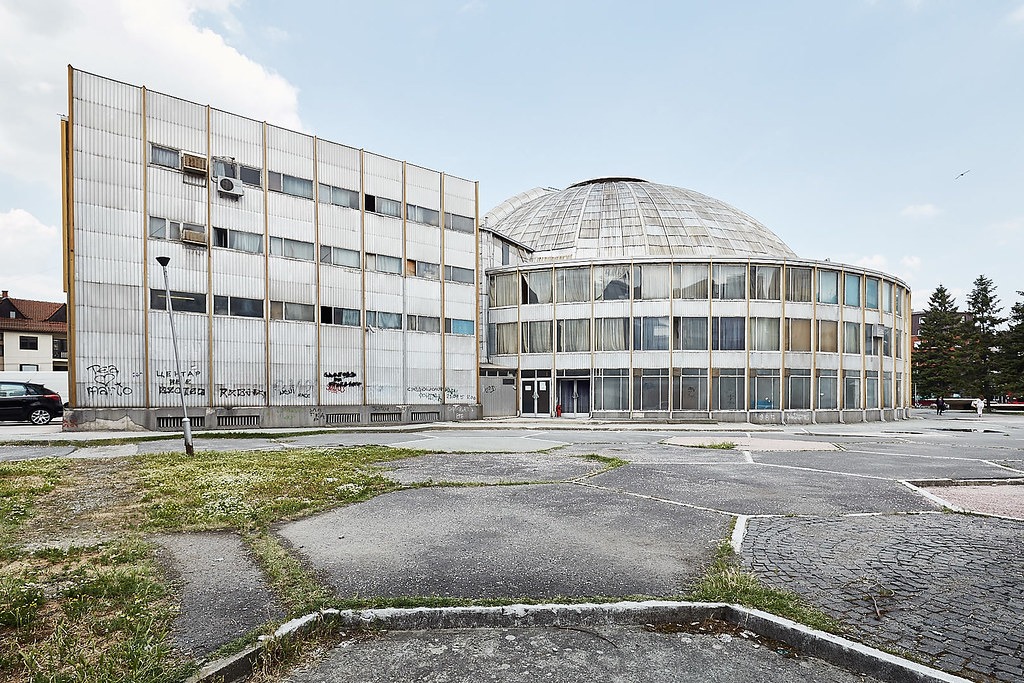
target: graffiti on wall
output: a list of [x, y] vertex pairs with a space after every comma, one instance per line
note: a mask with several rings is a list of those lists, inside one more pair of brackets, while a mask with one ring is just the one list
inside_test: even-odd
[[352, 371], [336, 371], [332, 372], [324, 372], [323, 375], [328, 381], [326, 388], [327, 391], [333, 393], [344, 393], [346, 389], [362, 386], [362, 382], [355, 380], [356, 373]]
[[183, 394], [187, 396], [206, 396], [206, 387], [201, 382], [201, 371], [194, 363], [186, 370], [182, 370], [180, 383], [177, 370], [156, 370], [158, 394]]
[[223, 398], [229, 398], [266, 397], [268, 393], [264, 387], [257, 385], [234, 386], [230, 385], [218, 385], [218, 397]]
[[95, 364], [87, 367], [86, 370], [92, 373], [91, 381], [85, 388], [88, 396], [126, 396], [132, 394], [132, 388], [122, 384], [119, 379], [120, 371], [118, 367], [112, 364], [104, 365]]
[[272, 385], [272, 393], [276, 396], [296, 396], [300, 398], [311, 398], [314, 388], [314, 381], [309, 379], [302, 379], [300, 380], [290, 379], [284, 380], [275, 380]]
[[448, 386], [444, 387], [416, 386], [407, 388], [409, 392], [417, 395], [424, 403], [453, 403], [463, 401], [472, 401], [471, 397], [465, 395], [457, 388]]

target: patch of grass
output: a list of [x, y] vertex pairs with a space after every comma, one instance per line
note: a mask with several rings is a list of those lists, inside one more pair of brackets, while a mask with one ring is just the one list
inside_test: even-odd
[[842, 627], [838, 621], [809, 605], [805, 600], [795, 593], [770, 587], [763, 584], [751, 573], [743, 571], [739, 564], [739, 559], [727, 541], [718, 546], [713, 560], [704, 577], [697, 582], [687, 599], [704, 602], [722, 602], [743, 605], [788, 618], [816, 629], [839, 634]]
[[614, 457], [595, 454], [585, 454], [580, 456], [582, 459], [600, 463], [606, 468], [603, 471], [609, 470], [629, 464], [629, 461]]
[[285, 548], [276, 537], [264, 530], [259, 530], [244, 534], [243, 539], [253, 552], [257, 561], [266, 573], [273, 589], [285, 606], [291, 616], [299, 616], [325, 608], [331, 603], [332, 593], [306, 572], [296, 557]]
[[23, 523], [32, 513], [33, 507], [38, 498], [54, 489], [67, 467], [67, 461], [50, 458], [34, 460], [0, 463], [0, 544], [5, 545], [9, 542], [15, 529]]
[[722, 450], [732, 450], [736, 448], [736, 443], [732, 442], [711, 442], [713, 443], [698, 444], [690, 446], [696, 448]]
[[377, 463], [424, 454], [420, 451], [374, 446], [346, 448], [311, 448], [270, 451], [197, 452], [192, 458], [179, 453], [146, 454], [134, 457], [137, 474], [146, 492], [142, 501], [149, 528], [184, 531], [235, 528], [242, 530], [264, 528], [271, 522], [360, 501], [400, 488], [399, 484], [389, 478]]

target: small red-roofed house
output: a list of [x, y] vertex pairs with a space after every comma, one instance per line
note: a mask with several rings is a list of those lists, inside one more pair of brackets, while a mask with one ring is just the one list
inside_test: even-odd
[[6, 289], [0, 295], [0, 370], [30, 372], [68, 371], [67, 307], [65, 303], [40, 301], [10, 297]]

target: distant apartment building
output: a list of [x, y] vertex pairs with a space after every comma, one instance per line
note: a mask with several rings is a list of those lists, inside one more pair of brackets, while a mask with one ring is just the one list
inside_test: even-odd
[[0, 295], [0, 371], [35, 372], [68, 371], [67, 306], [63, 303], [40, 301], [10, 297], [6, 289]]

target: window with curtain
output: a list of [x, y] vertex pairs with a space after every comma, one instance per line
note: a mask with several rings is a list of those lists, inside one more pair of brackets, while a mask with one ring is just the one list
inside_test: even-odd
[[894, 349], [895, 358], [900, 359], [902, 358], [902, 352], [903, 338], [902, 333], [899, 329], [894, 332], [895, 337], [894, 342], [895, 351]]
[[746, 373], [744, 368], [724, 368], [717, 370], [717, 375], [713, 380], [713, 401], [712, 410], [744, 410]]
[[708, 350], [708, 319], [704, 317], [678, 317], [674, 317], [674, 333], [673, 350]]
[[514, 322], [508, 323], [497, 323], [495, 330], [495, 342], [494, 340], [495, 353], [500, 355], [514, 354], [518, 354], [518, 325]]
[[642, 317], [634, 318], [634, 350], [669, 350], [669, 318], [665, 317]]
[[552, 321], [531, 321], [522, 323], [522, 353], [550, 353], [552, 350]]
[[789, 371], [789, 376], [787, 380], [786, 405], [787, 409], [794, 409], [805, 410], [810, 409], [811, 393], [811, 373], [809, 369], [794, 369]]
[[844, 294], [843, 301], [844, 305], [859, 307], [861, 304], [861, 279], [859, 275], [846, 273], [844, 277]]
[[545, 270], [541, 271], [530, 271], [521, 273], [522, 286], [521, 300], [523, 304], [549, 304], [552, 300], [552, 279], [550, 270]]
[[698, 300], [707, 300], [709, 289], [709, 264], [678, 264], [673, 267], [672, 297], [677, 299]]
[[702, 368], [684, 368], [677, 371], [673, 384], [673, 410], [708, 411], [708, 381], [707, 370]]
[[883, 382], [882, 386], [883, 400], [883, 408], [894, 408], [893, 399], [892, 372], [883, 372]]
[[514, 274], [502, 274], [491, 277], [490, 307], [495, 307], [514, 306], [518, 304], [517, 289], [517, 276]]
[[873, 356], [879, 355], [881, 351], [881, 338], [879, 334], [882, 326], [869, 323], [864, 325], [864, 353]]
[[882, 282], [882, 308], [884, 312], [891, 313], [893, 309], [893, 285], [889, 282]]
[[881, 340], [882, 346], [882, 355], [888, 357], [892, 357], [893, 353], [892, 346], [892, 336], [893, 330], [885, 326], [882, 330], [882, 336]]
[[630, 296], [630, 265], [610, 265], [608, 266], [595, 266], [593, 270], [594, 282], [594, 299], [598, 301], [603, 300], [628, 300]]
[[733, 265], [717, 264], [712, 266], [712, 295], [713, 299], [730, 300], [746, 299], [746, 265]]
[[895, 313], [898, 317], [902, 315], [903, 303], [903, 290], [896, 286], [894, 295], [895, 305]]
[[834, 410], [838, 409], [838, 370], [818, 370], [819, 374], [817, 381], [817, 399], [816, 408], [822, 410]]
[[817, 342], [817, 350], [820, 352], [833, 353], [838, 353], [838, 321], [824, 320], [819, 320], [817, 323], [818, 335]]
[[879, 310], [879, 281], [874, 278], [865, 278], [865, 292], [864, 299], [866, 308], [875, 310]]
[[633, 377], [634, 397], [633, 409], [643, 411], [667, 411], [669, 407], [669, 388], [670, 380], [668, 368], [658, 368], [652, 369], [646, 368], [638, 371]]
[[590, 351], [590, 319], [559, 319], [557, 323], [557, 352], [585, 352]]
[[781, 269], [777, 266], [753, 265], [750, 269], [750, 299], [779, 301], [781, 288]]
[[595, 319], [594, 342], [595, 351], [623, 351], [629, 349], [630, 335], [629, 318], [624, 317], [618, 318], [599, 318]]
[[878, 382], [878, 371], [866, 371], [865, 376], [865, 408], [870, 409], [875, 409], [879, 407]]
[[629, 407], [629, 381], [628, 368], [618, 369], [594, 369], [593, 405], [595, 410], [602, 411], [627, 411]]
[[861, 405], [861, 379], [859, 371], [843, 371], [843, 409], [860, 409]]
[[557, 268], [555, 272], [557, 301], [561, 303], [576, 302], [587, 302], [591, 300], [590, 294], [591, 290], [590, 267], [573, 267], [571, 268]]
[[895, 394], [894, 399], [897, 404], [901, 404], [903, 400], [903, 394], [902, 390], [903, 382], [903, 377], [902, 373], [895, 373]]
[[834, 271], [830, 271], [818, 270], [818, 295], [817, 302], [825, 304], [838, 304], [838, 281], [839, 273]]
[[780, 318], [752, 317], [750, 320], [750, 349], [756, 351], [776, 351], [780, 350]]
[[712, 350], [745, 350], [745, 319], [741, 317], [712, 317]]
[[786, 318], [786, 351], [807, 352], [811, 351], [811, 319]]
[[852, 322], [843, 322], [843, 353], [859, 354], [861, 349], [860, 344], [860, 324]]
[[781, 408], [781, 382], [779, 370], [771, 369], [758, 369], [756, 375], [752, 380], [750, 406], [751, 410], [777, 410]]
[[812, 270], [809, 268], [786, 267], [786, 300], [793, 302], [812, 302]]
[[670, 269], [668, 265], [634, 265], [633, 277], [634, 299], [640, 300], [665, 299], [669, 298], [670, 282]]

